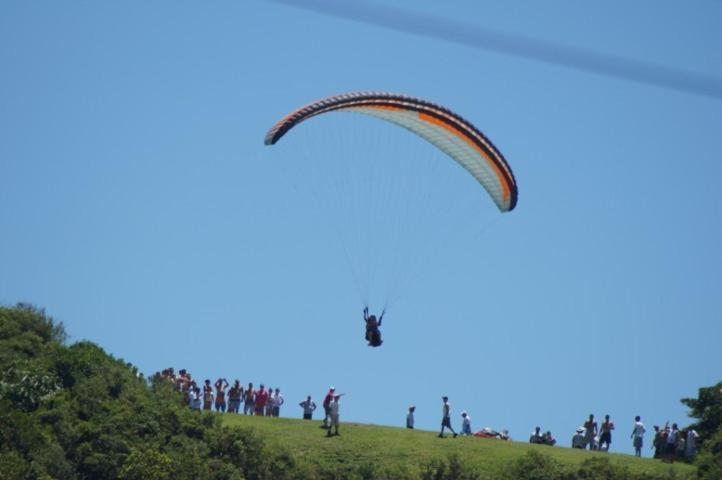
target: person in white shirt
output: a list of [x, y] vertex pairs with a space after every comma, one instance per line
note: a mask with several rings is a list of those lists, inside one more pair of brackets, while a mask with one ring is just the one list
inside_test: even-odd
[[684, 457], [689, 461], [692, 461], [697, 453], [697, 449], [696, 445], [699, 435], [694, 429], [690, 428], [686, 432], [687, 434]]
[[315, 403], [312, 400], [310, 395], [308, 395], [306, 400], [299, 403], [299, 404], [303, 409], [303, 420], [311, 420], [314, 411], [317, 407]]
[[666, 445], [666, 450], [665, 452], [669, 459], [673, 461], [675, 456], [679, 432], [677, 424], [673, 422], [671, 430], [669, 430], [667, 434]]
[[272, 410], [272, 417], [278, 417], [280, 413], [280, 406], [284, 404], [284, 399], [280, 392], [280, 388], [276, 388], [274, 397], [273, 395]]
[[327, 436], [332, 436], [331, 429], [335, 430], [334, 435], [339, 436], [339, 407], [340, 395], [334, 395], [333, 399], [329, 405], [329, 411], [330, 423], [329, 427], [327, 431]]
[[413, 405], [409, 407], [408, 412], [406, 419], [406, 428], [409, 429], [414, 429], [414, 416], [415, 408], [417, 408]]
[[444, 429], [447, 428], [453, 433], [453, 437], [456, 438], [457, 434], [453, 429], [451, 425], [450, 414], [450, 406], [448, 402], [448, 397], [442, 397], [443, 402], [442, 413], [442, 421], [441, 430], [438, 436], [440, 438], [444, 438]]
[[465, 411], [461, 413], [462, 419], [462, 425], [461, 434], [464, 435], [472, 435], [471, 426], [471, 422], [470, 417]]
[[646, 431], [640, 416], [635, 416], [635, 422], [631, 436], [633, 440], [633, 444], [635, 451], [635, 456], [641, 457], [641, 453], [643, 445], [643, 436]]
[[191, 409], [197, 410], [201, 411], [202, 401], [202, 397], [200, 393], [200, 387], [193, 387], [189, 393], [189, 404]]

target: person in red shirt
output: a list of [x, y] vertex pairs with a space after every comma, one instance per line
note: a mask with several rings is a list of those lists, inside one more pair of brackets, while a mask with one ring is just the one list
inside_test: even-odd
[[261, 384], [259, 390], [255, 392], [255, 416], [263, 416], [266, 403], [268, 399], [268, 394], [263, 384]]
[[330, 410], [330, 404], [335, 394], [335, 387], [331, 386], [323, 401], [323, 406], [325, 415], [322, 426], [324, 428], [329, 428]]

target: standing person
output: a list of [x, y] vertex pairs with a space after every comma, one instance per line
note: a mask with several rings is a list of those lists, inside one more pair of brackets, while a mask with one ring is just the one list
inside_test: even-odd
[[461, 413], [462, 421], [462, 427], [461, 434], [469, 436], [472, 435], [471, 426], [471, 422], [470, 417], [465, 411]]
[[323, 421], [322, 428], [328, 428], [329, 423], [329, 407], [335, 393], [335, 389], [332, 385], [325, 397], [322, 405], [324, 409], [325, 416]]
[[243, 397], [244, 392], [239, 380], [237, 378], [233, 385], [229, 390], [228, 395], [228, 411], [232, 413], [239, 413], [240, 404]]
[[280, 413], [280, 407], [284, 404], [284, 399], [281, 393], [279, 388], [276, 388], [275, 391], [274, 399], [272, 407], [272, 417], [279, 417]]
[[697, 452], [697, 441], [700, 435], [694, 429], [690, 428], [687, 431], [687, 438], [686, 442], [684, 455], [686, 460], [690, 462], [694, 460]]
[[317, 407], [315, 403], [312, 400], [311, 395], [308, 395], [306, 399], [298, 404], [303, 408], [303, 420], [311, 420], [313, 413]]
[[268, 392], [268, 396], [264, 410], [264, 416], [269, 416], [269, 418], [272, 414], [272, 411], [274, 399], [274, 392], [272, 387], [269, 387], [267, 391]]
[[244, 415], [251, 415], [254, 413], [255, 405], [255, 393], [253, 389], [253, 383], [249, 383], [244, 395], [244, 409], [243, 411]]
[[210, 383], [210, 379], [206, 379], [204, 383], [203, 390], [203, 410], [211, 411], [213, 400], [213, 389]]
[[595, 444], [594, 439], [597, 435], [597, 431], [598, 427], [597, 423], [594, 419], [594, 415], [590, 414], [588, 419], [583, 425], [585, 429], [585, 449], [588, 445], [590, 450], [593, 450]]
[[599, 450], [606, 452], [610, 449], [612, 439], [611, 434], [612, 430], [614, 430], [614, 423], [610, 421], [610, 416], [607, 414], [604, 421], [601, 426], [600, 433]]
[[201, 395], [200, 388], [194, 385], [189, 393], [189, 403], [191, 409], [201, 411]]
[[181, 369], [180, 371], [179, 369], [179, 374], [175, 379], [174, 384], [175, 382], [175, 389], [180, 392], [184, 391], [184, 385], [186, 381], [185, 375], [186, 373], [185, 369]]
[[653, 427], [655, 433], [654, 435], [652, 447], [655, 451], [653, 457], [654, 458], [662, 458], [664, 452], [665, 446], [665, 438], [663, 433], [659, 426], [655, 425]]
[[406, 428], [409, 429], [414, 429], [414, 418], [415, 406], [411, 405], [408, 410], [407, 416], [406, 419]]
[[633, 440], [633, 444], [635, 451], [635, 456], [641, 457], [641, 453], [643, 445], [643, 436], [646, 431], [640, 416], [635, 416], [635, 422], [631, 436]]
[[677, 444], [679, 439], [679, 434], [678, 425], [675, 423], [673, 423], [671, 429], [667, 433], [665, 453], [667, 458], [673, 463], [675, 458], [677, 448]]
[[225, 412], [226, 408], [226, 397], [225, 391], [229, 384], [225, 378], [218, 378], [215, 384], [216, 391], [215, 402], [215, 408], [216, 412]]
[[260, 384], [259, 390], [256, 391], [254, 395], [255, 404], [254, 406], [255, 416], [263, 416], [265, 407], [268, 399], [268, 394], [263, 384]]
[[335, 429], [334, 435], [338, 436], [339, 435], [339, 407], [340, 395], [334, 395], [332, 400], [329, 404], [329, 411], [330, 423], [329, 427], [327, 431], [327, 436], [329, 437], [332, 435], [331, 430]]
[[457, 433], [453, 429], [451, 425], [450, 410], [451, 412], [450, 406], [448, 402], [448, 397], [442, 397], [443, 402], [442, 413], [442, 417], [441, 430], [438, 436], [440, 438], [444, 438], [444, 429], [447, 428], [453, 433], [453, 438], [457, 438]]
[[687, 436], [686, 431], [680, 430], [678, 433], [678, 439], [677, 437], [676, 447], [675, 458], [683, 461], [686, 448], [686, 440]]
[[195, 380], [193, 380], [191, 374], [186, 372], [186, 370], [181, 370], [183, 373], [181, 378], [181, 382], [180, 387], [182, 392], [185, 399], [188, 399], [190, 394], [193, 389], [197, 387]]

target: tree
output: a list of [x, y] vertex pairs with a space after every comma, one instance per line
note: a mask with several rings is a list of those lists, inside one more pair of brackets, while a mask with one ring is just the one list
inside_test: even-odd
[[718, 382], [715, 386], [703, 387], [699, 389], [698, 398], [685, 398], [680, 401], [690, 408], [689, 416], [699, 421], [689, 426], [696, 430], [700, 435], [702, 444], [716, 434], [722, 426], [722, 382]]

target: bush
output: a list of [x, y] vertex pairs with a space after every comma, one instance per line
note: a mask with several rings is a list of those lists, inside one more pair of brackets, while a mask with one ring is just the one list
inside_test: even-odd
[[0, 454], [0, 480], [10, 480], [26, 478], [26, 476], [29, 470], [29, 465], [22, 456], [15, 452], [10, 452], [6, 453]]
[[696, 462], [698, 466], [698, 478], [701, 480], [717, 480], [722, 479], [722, 427], [715, 435], [706, 442], [703, 452], [698, 455]]
[[558, 480], [564, 478], [566, 474], [560, 463], [549, 456], [540, 453], [534, 450], [531, 450], [521, 457], [510, 463], [506, 471], [506, 476], [511, 480]]
[[171, 478], [173, 471], [172, 462], [169, 456], [153, 448], [134, 448], [128, 456], [119, 473], [119, 479], [124, 480], [165, 480]]
[[476, 480], [480, 478], [478, 473], [468, 467], [463, 463], [458, 455], [450, 455], [446, 460], [440, 459], [436, 459], [432, 460], [423, 466], [421, 473], [421, 480]]

